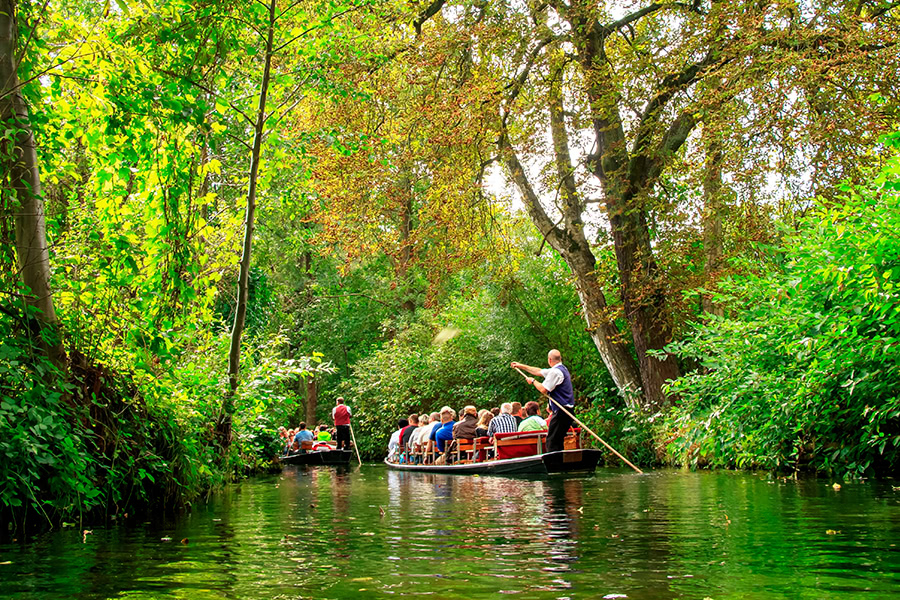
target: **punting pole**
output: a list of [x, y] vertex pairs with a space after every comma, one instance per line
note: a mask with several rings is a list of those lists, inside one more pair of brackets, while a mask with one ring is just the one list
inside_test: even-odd
[[352, 424], [347, 424], [349, 425], [352, 439], [354, 448], [356, 452], [360, 467], [362, 464], [361, 459], [355, 439], [355, 436], [352, 428]]
[[[613, 448], [598, 435], [589, 428], [564, 407], [557, 402], [551, 397], [547, 396], [555, 405], [573, 419], [574, 422], [587, 431], [613, 453], [629, 466], [639, 473], [643, 474], [643, 471], [629, 461], [617, 451]], [[526, 379], [529, 377], [517, 367], [514, 368]]]

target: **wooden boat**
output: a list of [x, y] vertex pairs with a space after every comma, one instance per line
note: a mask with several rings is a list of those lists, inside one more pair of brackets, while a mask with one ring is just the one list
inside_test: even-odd
[[[601, 450], [581, 448], [580, 430], [573, 430], [567, 435], [564, 451], [544, 452], [547, 431], [496, 434], [492, 445], [485, 437], [474, 440], [460, 440], [457, 448], [453, 454], [454, 461], [450, 464], [435, 464], [434, 457], [420, 452], [408, 452], [400, 462], [385, 459], [385, 464], [392, 469], [408, 471], [487, 475], [534, 474], [538, 475], [576, 473], [593, 473], [603, 454]], [[487, 458], [489, 452], [493, 458]]]
[[[283, 455], [278, 459], [282, 464], [316, 466], [332, 466], [349, 465], [351, 458], [353, 454], [351, 450], [338, 450], [334, 442], [327, 443], [328, 449], [313, 449], [315, 445], [311, 442], [303, 442], [301, 445], [301, 453]], [[319, 441], [318, 446], [323, 445]]]
[[589, 473], [594, 471], [602, 455], [601, 450], [591, 449], [578, 449], [552, 452], [526, 457], [457, 463], [446, 465], [422, 464], [405, 464], [390, 462], [385, 458], [385, 464], [393, 470], [483, 475], [494, 474], [500, 475], [519, 474], [544, 474]]

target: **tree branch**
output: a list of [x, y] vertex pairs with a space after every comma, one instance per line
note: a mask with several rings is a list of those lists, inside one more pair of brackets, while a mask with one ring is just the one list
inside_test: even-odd
[[417, 36], [421, 35], [421, 29], [425, 22], [426, 22], [441, 10], [445, 4], [447, 0], [434, 0], [417, 19], [412, 22]]
[[660, 90], [647, 104], [640, 118], [633, 149], [634, 153], [639, 154], [645, 150], [653, 132], [658, 124], [658, 118], [663, 108], [676, 93], [698, 80], [701, 75], [712, 65], [718, 62], [719, 52], [710, 50], [702, 61], [686, 66], [681, 72], [669, 75], [664, 78], [660, 86]]
[[507, 103], [514, 101], [527, 81], [529, 75], [540, 52], [549, 44], [558, 38], [552, 35], [539, 40], [538, 44], [529, 55], [520, 74], [516, 76], [514, 80], [506, 85], [506, 89], [511, 89], [507, 99]]
[[563, 214], [566, 222], [565, 227], [569, 232], [583, 232], [582, 216], [583, 208], [574, 177], [574, 169], [569, 148], [569, 139], [565, 121], [562, 94], [562, 73], [560, 69], [554, 78], [549, 92], [548, 107], [550, 115], [551, 136], [559, 186], [562, 192], [563, 206]]
[[[224, 100], [221, 95], [209, 87], [201, 83], [190, 78], [160, 67], [156, 67], [155, 70], [170, 77], [181, 79], [216, 98], [221, 98]], [[232, 101], [225, 100], [230, 108], [240, 115], [252, 125], [255, 125], [255, 121], [242, 110], [236, 107]]]
[[666, 4], [652, 3], [645, 7], [627, 15], [611, 23], [601, 26], [601, 30], [605, 32], [604, 37], [621, 28], [630, 25], [644, 17], [670, 5]]
[[562, 233], [549, 217], [541, 204], [538, 196], [527, 177], [519, 159], [509, 140], [505, 125], [501, 125], [502, 132], [498, 144], [511, 177], [522, 195], [527, 209], [538, 229], [545, 238], [558, 238]]
[[694, 111], [688, 109], [679, 115], [669, 128], [651, 158], [644, 177], [644, 181], [640, 183], [641, 187], [648, 187], [654, 183], [661, 173], [669, 157], [679, 150], [697, 123]]
[[360, 8], [360, 6], [351, 6], [350, 8], [335, 14], [313, 26], [310, 27], [303, 31], [286, 42], [280, 45], [273, 50], [273, 54], [276, 54], [297, 40], [318, 29], [322, 28], [325, 24], [333, 21]]

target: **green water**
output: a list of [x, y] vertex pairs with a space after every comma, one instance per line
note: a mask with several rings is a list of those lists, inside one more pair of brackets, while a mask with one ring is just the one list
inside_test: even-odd
[[439, 599], [505, 597], [523, 599], [626, 597], [632, 599], [900, 598], [900, 493], [888, 482], [847, 483], [835, 491], [828, 480], [775, 481], [759, 474], [656, 472], [644, 476], [608, 470], [584, 479], [537, 480], [399, 473], [368, 465], [346, 471], [289, 469], [279, 476], [257, 478], [228, 488], [185, 515], [164, 521], [93, 527], [90, 536], [73, 529], [51, 532], [25, 545], [0, 545], [0, 598], [79, 598], [385, 598], [430, 596]]

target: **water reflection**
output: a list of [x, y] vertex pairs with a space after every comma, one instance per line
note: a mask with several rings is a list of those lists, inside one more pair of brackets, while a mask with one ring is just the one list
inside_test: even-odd
[[587, 479], [522, 479], [393, 472], [376, 466], [360, 469], [289, 469], [279, 476], [261, 478], [233, 486], [180, 518], [106, 528], [96, 526], [86, 542], [73, 530], [52, 533], [27, 546], [0, 546], [1, 598], [381, 598], [434, 596], [449, 600], [511, 594], [520, 599], [622, 597], [633, 599], [742, 598], [894, 598], [900, 569], [900, 493], [885, 484], [846, 484], [839, 494], [823, 481], [791, 482], [744, 474], [658, 472], [642, 477], [621, 472], [604, 472]]

